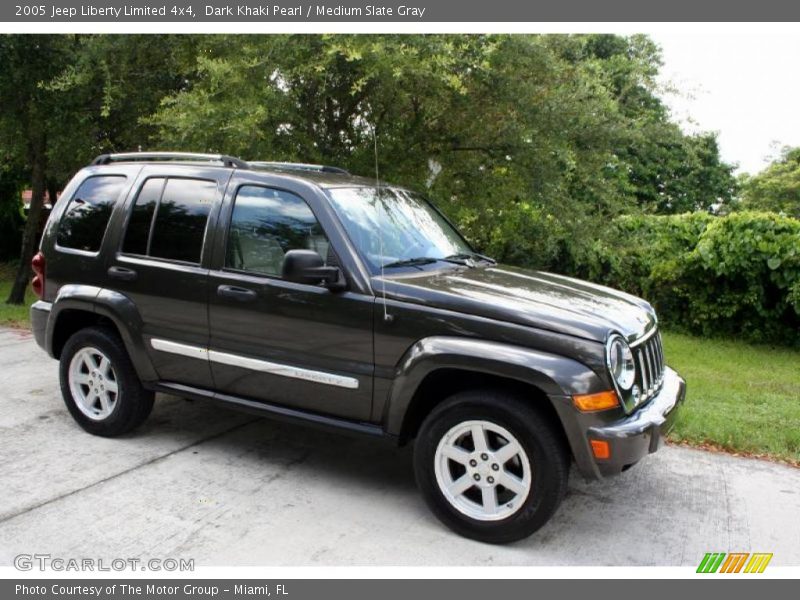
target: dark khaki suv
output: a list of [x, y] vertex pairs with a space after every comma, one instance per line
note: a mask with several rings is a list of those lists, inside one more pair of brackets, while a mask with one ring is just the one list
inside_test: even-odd
[[659, 447], [685, 394], [685, 382], [665, 365], [656, 317], [649, 303], [630, 295], [563, 276], [500, 265], [477, 252], [433, 205], [412, 191], [352, 176], [339, 168], [283, 163], [249, 163], [227, 156], [166, 153], [102, 155], [75, 176], [54, 207], [34, 262], [34, 289], [41, 299], [32, 306], [32, 326], [38, 343], [59, 361], [63, 397], [74, 419], [89, 433], [112, 437], [132, 430], [150, 414], [156, 392], [213, 400], [275, 418], [300, 420], [414, 445], [416, 478], [426, 502], [443, 522], [462, 535], [489, 542], [507, 542], [529, 536], [552, 516], [564, 495], [571, 465], [589, 479], [619, 473]]

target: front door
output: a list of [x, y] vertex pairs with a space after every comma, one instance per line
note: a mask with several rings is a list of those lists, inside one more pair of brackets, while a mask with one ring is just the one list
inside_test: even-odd
[[338, 264], [337, 253], [310, 204], [296, 191], [266, 186], [239, 175], [232, 180], [221, 217], [224, 235], [218, 235], [216, 266], [209, 272], [209, 357], [216, 388], [223, 393], [353, 420], [367, 421], [370, 416], [372, 393], [373, 359], [372, 319], [373, 297], [351, 291], [331, 291], [319, 285], [298, 284], [281, 279], [284, 253], [297, 248], [317, 251], [328, 264]]

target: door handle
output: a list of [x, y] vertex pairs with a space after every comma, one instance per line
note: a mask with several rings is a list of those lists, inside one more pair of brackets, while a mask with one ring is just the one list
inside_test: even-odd
[[113, 266], [108, 269], [107, 273], [110, 278], [117, 279], [125, 281], [135, 281], [138, 275], [136, 271], [128, 268], [116, 266]]
[[249, 302], [253, 301], [258, 297], [255, 291], [245, 288], [227, 285], [220, 285], [217, 289], [217, 294], [222, 297], [234, 299], [241, 302]]

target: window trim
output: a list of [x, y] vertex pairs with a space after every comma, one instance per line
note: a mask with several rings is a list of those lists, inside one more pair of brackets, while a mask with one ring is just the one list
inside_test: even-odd
[[[294, 191], [283, 187], [253, 182], [240, 182], [234, 189], [230, 197], [230, 210], [222, 241], [222, 263], [220, 271], [227, 273], [272, 280], [313, 289], [321, 289], [320, 285], [298, 283], [289, 281], [278, 275], [274, 275], [227, 266], [228, 244], [237, 199], [241, 189], [245, 187], [255, 187], [287, 193], [297, 197], [305, 204], [322, 230], [332, 249], [333, 247], [330, 237], [320, 221], [318, 216], [306, 198]], [[327, 256], [322, 258], [327, 261]]]
[[[117, 257], [125, 257], [193, 267], [201, 267], [203, 263], [203, 256], [208, 244], [208, 227], [212, 217], [213, 205], [218, 199], [220, 182], [212, 178], [180, 175], [151, 174], [153, 175], [146, 175], [136, 190], [130, 207], [127, 209], [117, 250]], [[215, 187], [215, 195], [208, 213], [202, 239], [199, 258], [197, 262], [149, 255], [157, 214], [169, 179], [178, 179], [213, 183]], [[139, 197], [147, 181], [161, 179], [163, 183], [154, 209], [149, 228], [146, 251], [149, 254], [142, 254], [124, 251], [124, 246], [133, 212]]]
[[[145, 256], [152, 257], [151, 252], [152, 240], [158, 214], [163, 196], [165, 192], [169, 179], [168, 177], [164, 177], [161, 186], [150, 221], [145, 249], [146, 253]], [[134, 203], [131, 215], [136, 206], [136, 200], [138, 200], [138, 194]], [[202, 259], [202, 244], [201, 246], [200, 259]], [[142, 190], [146, 183], [147, 179], [142, 186]], [[126, 236], [127, 234], [127, 227], [126, 229]], [[202, 261], [198, 261], [199, 264]]]
[[[95, 258], [98, 257], [102, 250], [110, 228], [112, 224], [112, 218], [117, 205], [124, 202], [127, 195], [125, 192], [129, 190], [128, 175], [120, 173], [97, 173], [88, 176], [80, 182], [75, 191], [65, 204], [62, 212], [58, 217], [58, 224], [54, 236], [54, 249], [62, 253]], [[68, 210], [80, 189], [89, 179], [105, 177], [123, 178], [123, 185], [118, 196], [113, 205], [97, 250], [96, 251], [86, 250], [60, 245], [58, 238], [63, 224], [64, 218], [68, 213]]]
[[119, 262], [146, 266], [161, 267], [183, 271], [187, 269], [193, 269], [198, 271], [207, 272], [208, 269], [197, 263], [193, 263], [172, 259], [168, 259], [132, 254], [120, 254], [116, 257]]

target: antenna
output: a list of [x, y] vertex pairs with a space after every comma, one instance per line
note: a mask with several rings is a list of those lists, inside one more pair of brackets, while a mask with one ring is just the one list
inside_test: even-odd
[[[382, 293], [384, 320], [386, 322], [391, 322], [394, 318], [388, 314], [386, 295], [386, 287], [384, 265], [384, 249], [382, 228], [378, 222], [378, 231], [380, 251], [380, 272], [382, 288]], [[375, 181], [376, 198], [382, 207], [380, 196], [380, 184], [376, 127], [373, 123], [372, 126], [372, 132], [374, 151]]]

